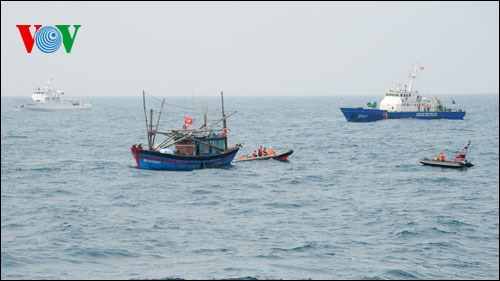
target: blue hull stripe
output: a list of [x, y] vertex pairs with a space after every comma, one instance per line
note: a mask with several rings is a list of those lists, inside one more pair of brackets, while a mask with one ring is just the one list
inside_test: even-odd
[[181, 157], [177, 155], [171, 155], [167, 154], [159, 155], [158, 153], [152, 154], [146, 151], [137, 152], [134, 156], [138, 162], [139, 168], [143, 169], [158, 170], [190, 170], [206, 168], [212, 168], [230, 165], [239, 150], [235, 149], [227, 153], [216, 155], [209, 155], [205, 157], [199, 156], [187, 156]]
[[466, 113], [465, 111], [446, 112], [442, 111], [436, 112], [389, 112], [385, 110], [372, 109], [354, 108], [340, 108], [345, 117], [347, 121], [352, 122], [369, 122], [381, 120], [386, 119], [400, 119], [404, 118], [425, 119], [454, 119], [459, 120], [463, 119]]

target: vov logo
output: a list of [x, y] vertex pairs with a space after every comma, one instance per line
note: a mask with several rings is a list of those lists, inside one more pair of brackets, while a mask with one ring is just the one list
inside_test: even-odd
[[32, 35], [30, 31], [31, 25], [16, 25], [20, 33], [27, 51], [27, 53], [31, 53], [35, 43], [39, 50], [45, 53], [52, 53], [58, 50], [62, 43], [64, 46], [67, 53], [71, 52], [78, 30], [82, 25], [73, 25], [74, 29], [73, 35], [71, 35], [69, 29], [70, 25], [60, 25], [50, 26], [34, 25], [35, 29], [35, 33]]

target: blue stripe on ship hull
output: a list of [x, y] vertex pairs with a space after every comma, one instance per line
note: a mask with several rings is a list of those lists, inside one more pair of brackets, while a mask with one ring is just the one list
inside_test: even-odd
[[388, 112], [388, 119], [413, 118], [418, 119], [463, 119], [465, 115], [465, 112]]
[[356, 108], [341, 108], [341, 110], [347, 120], [347, 121], [354, 122], [369, 122], [376, 121], [384, 119], [384, 117], [387, 118], [387, 111], [383, 110], [370, 109]]
[[376, 121], [384, 119], [400, 119], [404, 118], [423, 119], [453, 119], [458, 120], [463, 119], [466, 113], [465, 111], [455, 112], [389, 112], [385, 110], [370, 109], [356, 108], [340, 108], [345, 117], [347, 121], [352, 122], [369, 122]]

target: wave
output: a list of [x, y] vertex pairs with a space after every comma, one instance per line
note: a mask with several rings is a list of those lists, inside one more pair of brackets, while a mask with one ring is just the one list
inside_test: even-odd
[[72, 256], [77, 257], [105, 258], [114, 258], [121, 257], [128, 258], [139, 257], [139, 255], [133, 253], [127, 250], [117, 249], [113, 249], [107, 250], [105, 249], [87, 248], [82, 249], [73, 247], [64, 251], [68, 253]]
[[406, 271], [398, 269], [392, 269], [394, 270], [389, 270], [385, 272], [389, 279], [419, 279], [419, 277]]
[[273, 202], [275, 203], [267, 203], [263, 205], [274, 208], [287, 209], [295, 208], [299, 208], [303, 206], [304, 205], [293, 203], [279, 203]]
[[396, 236], [400, 238], [410, 238], [419, 236], [423, 235], [421, 233], [409, 231], [408, 230], [404, 230], [402, 231], [397, 233]]
[[29, 136], [21, 135], [8, 135], [6, 136], [1, 137], [4, 139], [27, 139], [28, 137]]
[[233, 254], [237, 253], [237, 250], [234, 248], [218, 248], [212, 249], [204, 248], [202, 249], [198, 249], [193, 251], [194, 253], [199, 254], [206, 254], [223, 253], [228, 253]]

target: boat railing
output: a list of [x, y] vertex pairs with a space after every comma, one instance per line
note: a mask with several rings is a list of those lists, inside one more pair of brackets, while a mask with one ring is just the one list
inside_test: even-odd
[[444, 106], [445, 107], [441, 107], [443, 108], [437, 110], [437, 111], [442, 112], [462, 112], [465, 110], [457, 108], [452, 108]]
[[221, 129], [212, 129], [208, 130], [200, 129], [181, 129], [183, 130], [176, 131], [174, 131], [180, 135], [190, 135], [191, 137], [198, 138], [219, 138], [226, 137], [227, 135], [227, 130]]

